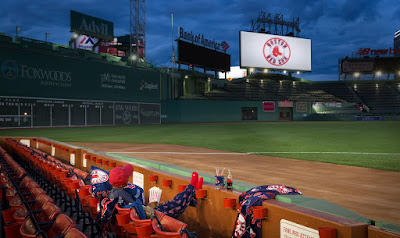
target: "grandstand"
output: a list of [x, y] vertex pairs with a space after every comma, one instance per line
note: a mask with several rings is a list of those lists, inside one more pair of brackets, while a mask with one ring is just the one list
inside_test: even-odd
[[[5, 86], [0, 89], [0, 101], [4, 103], [0, 107], [4, 121], [0, 123], [1, 127], [67, 126], [82, 125], [109, 125], [146, 123], [207, 122], [220, 121], [214, 117], [225, 118], [229, 121], [242, 121], [248, 118], [258, 121], [299, 120], [354, 120], [360, 116], [392, 116], [391, 119], [396, 118], [400, 112], [400, 88], [397, 80], [373, 80], [313, 82], [298, 78], [275, 73], [255, 73], [231, 81], [215, 79], [214, 75], [193, 70], [157, 68], [146, 62], [133, 67], [127, 56], [119, 57], [104, 53], [96, 53], [89, 51], [23, 37], [15, 37], [0, 33], [0, 43], [2, 70], [11, 70], [5, 63], [14, 60], [18, 67], [26, 67], [43, 71], [70, 72], [73, 76], [72, 82], [62, 82], [30, 80], [18, 74], [16, 79], [12, 80], [6, 78], [0, 79]], [[116, 112], [115, 107], [118, 102], [142, 104], [141, 110], [149, 109], [149, 113], [138, 114], [140, 110]], [[7, 103], [14, 100], [36, 106], [22, 110], [15, 105]], [[265, 101], [275, 103], [275, 110], [266, 114], [262, 106]], [[191, 103], [205, 105], [194, 111], [190, 109]], [[253, 112], [255, 108], [257, 117], [244, 116], [248, 110]], [[45, 98], [54, 100], [51, 104], [41, 103]], [[215, 102], [224, 103], [228, 106], [221, 108]], [[157, 110], [149, 104], [142, 103], [151, 103], [159, 105]], [[154, 115], [152, 119], [145, 119], [143, 115]], [[280, 102], [289, 102], [289, 106], [281, 106]], [[105, 87], [101, 85], [104, 80], [109, 81]], [[121, 81], [111, 76], [126, 78]], [[284, 116], [287, 110], [291, 115]]]

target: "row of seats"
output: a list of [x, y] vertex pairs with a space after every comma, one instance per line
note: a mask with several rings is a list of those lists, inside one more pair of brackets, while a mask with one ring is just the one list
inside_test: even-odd
[[[5, 140], [12, 146], [17, 155], [24, 159], [20, 163], [25, 163], [25, 167], [41, 185], [60, 205], [66, 213], [68, 210], [71, 217], [75, 217], [76, 222], [79, 223], [82, 219], [83, 223], [83, 231], [86, 231], [87, 227], [90, 227], [90, 231], [91, 237], [95, 237], [100, 232], [100, 228], [96, 222], [97, 216], [98, 199], [91, 197], [89, 190], [90, 186], [89, 182], [89, 174], [86, 172], [64, 163], [42, 151], [30, 148], [16, 141], [9, 139]], [[86, 206], [89, 202], [84, 202], [90, 198], [93, 200], [90, 207]]]
[[0, 146], [0, 170], [1, 168], [0, 180], [2, 191], [2, 214], [3, 218], [2, 223], [3, 231], [6, 236], [11, 238], [18, 237], [30, 238], [33, 237], [66, 237], [71, 238], [88, 237], [75, 228], [76, 224], [69, 216], [61, 213], [61, 209], [53, 203], [55, 201], [45, 193], [39, 184], [34, 181], [28, 174], [26, 170], [21, 166]]
[[[76, 223], [82, 222], [82, 230], [86, 231], [87, 227], [91, 226], [90, 233], [91, 237], [95, 237], [103, 233], [111, 230], [119, 236], [124, 237], [195, 237], [195, 234], [185, 230], [186, 224], [168, 216], [162, 213], [156, 212], [157, 216], [152, 219], [141, 220], [137, 215], [135, 210], [125, 209], [116, 206], [117, 213], [116, 216], [117, 221], [120, 216], [125, 216], [124, 222], [109, 224], [112, 226], [100, 227], [98, 214], [99, 200], [90, 194], [89, 174], [62, 162], [42, 151], [30, 148], [19, 142], [9, 139], [5, 140], [11, 145], [18, 156], [23, 158], [22, 164], [26, 162], [25, 167], [54, 199], [64, 205], [63, 211], [69, 211], [71, 217], [76, 217]], [[87, 160], [91, 161], [90, 155], [85, 155]]]

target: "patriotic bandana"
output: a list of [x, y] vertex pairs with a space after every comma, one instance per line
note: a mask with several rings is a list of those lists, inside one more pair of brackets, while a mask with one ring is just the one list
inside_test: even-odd
[[91, 186], [92, 196], [97, 198], [108, 197], [108, 194], [112, 188], [112, 187], [109, 183], [109, 172], [102, 169], [94, 166], [92, 164], [90, 173], [91, 179]]
[[252, 206], [261, 206], [263, 200], [274, 199], [276, 195], [283, 194], [301, 194], [301, 192], [294, 188], [281, 185], [265, 185], [256, 187], [243, 193], [239, 197], [238, 214], [235, 225], [235, 228], [232, 235], [233, 238], [261, 238], [261, 221], [253, 218], [253, 213]]

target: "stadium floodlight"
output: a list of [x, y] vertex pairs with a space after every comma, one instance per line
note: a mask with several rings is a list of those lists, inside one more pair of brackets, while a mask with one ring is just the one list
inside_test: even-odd
[[[268, 73], [268, 69], [264, 69], [264, 73]], [[400, 72], [399, 73], [400, 75]]]
[[359, 72], [355, 72], [354, 75], [354, 77], [359, 77], [360, 75], [360, 73]]
[[376, 74], [376, 76], [380, 77], [382, 74], [382, 72], [381, 71], [377, 71]]
[[297, 75], [301, 74], [300, 73], [300, 71], [297, 71]]
[[16, 35], [18, 38], [18, 32], [22, 31], [21, 30], [21, 27], [20, 26], [16, 26]]
[[132, 54], [130, 58], [132, 61], [136, 61], [137, 59], [137, 55], [133, 54], [133, 56]]
[[285, 70], [282, 72], [285, 74], [288, 72]]

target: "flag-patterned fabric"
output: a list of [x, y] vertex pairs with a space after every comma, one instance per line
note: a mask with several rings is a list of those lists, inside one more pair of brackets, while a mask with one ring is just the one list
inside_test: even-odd
[[263, 200], [274, 199], [276, 195], [283, 194], [301, 194], [301, 192], [294, 188], [281, 185], [265, 185], [256, 187], [243, 193], [239, 197], [238, 214], [235, 225], [235, 228], [232, 235], [233, 238], [261, 238], [261, 221], [253, 218], [253, 212], [252, 207], [257, 206], [261, 206]]

